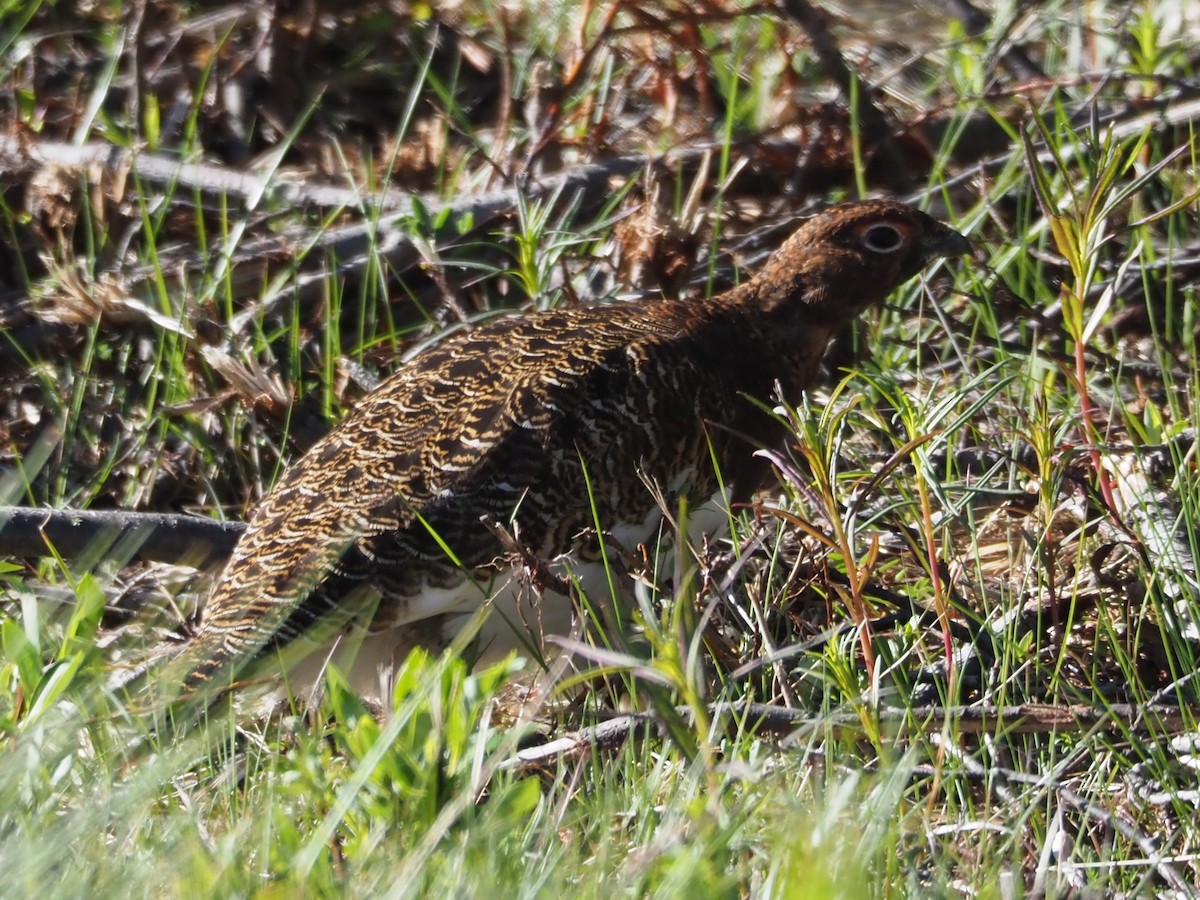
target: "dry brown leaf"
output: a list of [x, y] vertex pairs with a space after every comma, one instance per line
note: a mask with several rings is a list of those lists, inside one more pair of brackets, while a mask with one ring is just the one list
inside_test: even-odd
[[55, 276], [55, 288], [37, 300], [34, 305], [35, 314], [45, 322], [74, 325], [89, 325], [99, 322], [110, 325], [125, 325], [151, 323], [165, 330], [190, 338], [195, 337], [180, 316], [170, 315], [154, 308], [128, 293], [126, 280], [123, 275], [111, 272], [102, 273], [97, 279], [87, 274], [85, 261], [80, 260], [75, 267], [62, 266], [57, 261], [43, 257], [46, 266]]

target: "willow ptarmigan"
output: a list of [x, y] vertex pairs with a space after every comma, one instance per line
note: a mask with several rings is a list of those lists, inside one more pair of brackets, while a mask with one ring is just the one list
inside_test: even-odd
[[865, 201], [833, 207], [806, 221], [752, 279], [713, 299], [563, 309], [506, 317], [449, 337], [403, 365], [292, 466], [258, 507], [208, 601], [196, 634], [163, 676], [185, 694], [221, 690], [286, 653], [294, 678], [311, 682], [326, 659], [335, 659], [358, 689], [377, 697], [391, 671], [415, 645], [440, 650], [486, 600], [496, 605], [476, 645], [537, 646], [543, 634], [565, 634], [572, 616], [572, 600], [522, 585], [509, 548], [486, 522], [498, 523], [534, 556], [571, 579], [596, 549], [596, 526], [627, 548], [652, 539], [660, 519], [655, 493], [705, 500], [749, 496], [768, 474], [753, 452], [783, 438], [778, 422], [766, 411], [777, 391], [794, 400], [814, 377], [830, 337], [934, 259], [969, 252], [966, 238], [922, 213], [893, 201]]

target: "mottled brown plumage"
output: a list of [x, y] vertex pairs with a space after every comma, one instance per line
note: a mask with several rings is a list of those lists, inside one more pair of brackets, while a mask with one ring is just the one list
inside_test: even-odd
[[921, 269], [930, 259], [967, 252], [963, 236], [898, 202], [870, 201], [837, 206], [807, 221], [752, 279], [715, 299], [555, 310], [500, 319], [443, 340], [400, 368], [291, 468], [253, 514], [249, 525], [210, 598], [197, 634], [168, 671], [167, 684], [218, 689], [285, 646], [313, 649], [341, 634], [371, 635], [376, 648], [368, 667], [388, 667], [414, 645], [443, 646], [460, 620], [509, 578], [504, 549], [480, 517], [504, 524], [539, 558], [569, 560], [589, 555], [583, 534], [593, 527], [590, 486], [602, 526], [637, 541], [653, 535], [656, 507], [647, 480], [670, 492], [708, 500], [719, 488], [712, 462], [743, 497], [762, 485], [753, 450], [779, 440], [778, 425], [762, 408], [779, 386], [792, 399], [813, 379], [831, 335]]

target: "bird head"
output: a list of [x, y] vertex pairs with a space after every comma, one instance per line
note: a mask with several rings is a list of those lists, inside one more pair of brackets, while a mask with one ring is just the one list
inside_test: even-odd
[[836, 328], [850, 321], [869, 306], [883, 301], [892, 291], [918, 273], [934, 259], [970, 254], [972, 245], [963, 235], [909, 205], [887, 200], [870, 200], [842, 204], [825, 210], [806, 221], [780, 248], [751, 282], [764, 311]]

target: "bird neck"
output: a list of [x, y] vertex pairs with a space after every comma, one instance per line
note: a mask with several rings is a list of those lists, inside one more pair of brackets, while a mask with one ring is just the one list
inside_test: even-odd
[[800, 391], [809, 384], [817, 372], [829, 341], [843, 323], [840, 318], [834, 320], [806, 302], [778, 302], [772, 292], [777, 286], [762, 279], [754, 279], [713, 300], [712, 332], [713, 342], [727, 359], [738, 358], [737, 369], [755, 384], [746, 386], [760, 401], [769, 401], [774, 394], [774, 383], [779, 383], [789, 401], [794, 402]]

